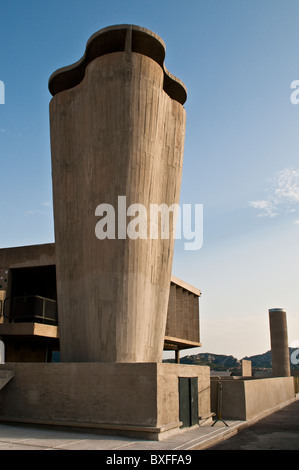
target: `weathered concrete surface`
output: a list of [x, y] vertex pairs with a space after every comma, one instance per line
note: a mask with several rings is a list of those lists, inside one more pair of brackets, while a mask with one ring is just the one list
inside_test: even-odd
[[0, 421], [7, 421], [97, 429], [103, 432], [113, 432], [117, 434], [136, 435], [151, 439], [159, 439], [179, 430], [182, 423], [179, 420], [179, 402], [178, 377], [198, 377], [198, 410], [199, 416], [210, 412], [209, 368], [189, 365], [142, 363], [137, 364], [127, 363], [96, 363], [59, 363], [55, 364], [23, 363], [14, 363], [2, 365], [0, 370], [14, 370], [14, 377], [2, 390], [0, 396]]
[[[50, 102], [50, 121], [56, 254], [57, 286], [62, 361], [141, 362], [160, 362], [162, 357], [171, 275], [174, 241], [172, 223], [168, 239], [150, 239], [149, 224], [149, 204], [179, 204], [185, 130], [185, 111], [182, 105], [165, 90], [165, 70], [156, 56], [150, 57], [151, 41], [157, 44], [157, 36], [142, 30], [142, 41], [134, 40], [134, 27], [122, 28], [128, 36], [121, 52], [96, 54], [92, 61], [83, 60], [84, 74], [74, 87], [73, 72], [79, 70], [75, 66], [54, 75], [50, 80], [50, 86], [61, 77], [65, 84]], [[142, 204], [147, 210], [147, 238], [132, 239], [124, 232], [120, 238], [117, 230], [115, 239], [99, 240], [95, 234], [96, 219], [95, 212], [99, 204], [110, 204], [119, 215], [118, 196], [126, 196], [126, 208], [133, 204]]]
[[[9, 319], [1, 316], [1, 304], [3, 307], [3, 300], [14, 290], [13, 283], [13, 277], [11, 274], [11, 269], [34, 268], [56, 266], [56, 258], [55, 243], [50, 244], [36, 245], [11, 248], [0, 249], [0, 274], [3, 270], [3, 276], [8, 277], [7, 291], [0, 291], [0, 335], [5, 341], [8, 362], [35, 362], [33, 353], [28, 356], [28, 350], [24, 356], [24, 350], [21, 351], [19, 342], [20, 338], [27, 336], [32, 338], [38, 336], [52, 338], [59, 340], [58, 327], [47, 325], [42, 325], [30, 323], [9, 323]], [[171, 285], [168, 303], [167, 320], [164, 342], [164, 349], [169, 350], [178, 349], [177, 350], [200, 346], [199, 339], [199, 308], [198, 299], [201, 294], [200, 290], [171, 275]], [[188, 302], [187, 308], [182, 309], [182, 294], [183, 290], [188, 292], [187, 298]], [[15, 339], [18, 343], [17, 350], [12, 353], [12, 350], [8, 343], [12, 344]], [[56, 279], [53, 288], [53, 299], [56, 299]], [[33, 346], [36, 353], [36, 343], [28, 343], [29, 347]], [[45, 283], [50, 284], [54, 284], [52, 280], [45, 279]], [[40, 355], [38, 360], [43, 360], [44, 353]], [[6, 315], [10, 310], [6, 305]]]
[[13, 370], [7, 370], [9, 369], [1, 370], [0, 368], [0, 390], [13, 378], [14, 374]]
[[0, 324], [0, 338], [2, 338], [5, 345], [5, 352], [6, 362], [47, 362], [51, 360], [51, 352], [59, 350], [59, 340], [58, 327], [39, 323], [11, 323], [5, 322]]
[[264, 413], [273, 408], [289, 401], [294, 398], [295, 394], [293, 377], [283, 377], [259, 379], [250, 379], [244, 380], [241, 378], [230, 377], [218, 379], [214, 377], [211, 380], [211, 408], [213, 412], [217, 412], [217, 383], [221, 381], [222, 387], [222, 410], [221, 414], [223, 418], [243, 420], [246, 421]]
[[241, 361], [242, 372], [241, 373], [242, 377], [251, 377], [252, 375], [252, 365], [251, 361], [242, 359], [244, 360]]
[[35, 267], [42, 266], [55, 265], [56, 261], [55, 244], [53, 243], [46, 244], [25, 246], [6, 248], [0, 249], [0, 269], [7, 269], [29, 267]]
[[53, 96], [65, 90], [76, 86], [83, 80], [86, 69], [90, 62], [96, 58], [105, 54], [125, 51], [130, 52], [130, 51], [142, 54], [150, 58], [160, 65], [163, 71], [164, 76], [163, 83], [163, 90], [173, 99], [183, 105], [187, 98], [187, 94], [185, 86], [178, 78], [173, 76], [166, 68], [164, 63], [165, 55], [165, 45], [162, 39], [155, 33], [143, 27], [136, 25], [124, 24], [122, 25], [116, 25], [107, 27], [93, 34], [87, 42], [85, 52], [81, 59], [72, 65], [61, 68], [52, 74], [49, 81], [49, 91]]
[[[267, 417], [256, 418], [247, 422], [227, 420], [228, 428], [219, 420], [212, 428], [210, 424], [185, 429], [161, 441], [145, 440], [121, 436], [108, 436], [85, 432], [37, 426], [30, 426], [7, 423], [0, 423], [0, 450], [36, 450], [47, 449], [84, 450], [104, 450], [113, 456], [113, 453], [120, 456], [122, 451], [126, 450], [126, 455], [130, 455], [129, 451], [147, 450], [156, 453], [164, 454], [171, 452], [178, 456], [185, 451], [210, 449], [215, 450], [298, 450], [299, 436], [298, 424], [299, 420], [299, 400], [294, 399], [293, 403], [274, 413], [270, 412]], [[192, 452], [192, 464], [196, 463], [200, 464], [203, 455]]]
[[181, 338], [182, 343], [190, 341], [195, 343], [193, 347], [201, 346], [200, 341], [199, 312], [199, 297], [201, 294], [199, 290], [192, 288], [183, 282], [172, 277], [169, 296], [168, 309], [165, 336], [171, 338]]
[[278, 377], [288, 377], [291, 375], [290, 370], [290, 361], [289, 354], [288, 337], [287, 324], [286, 311], [283, 309], [270, 309], [269, 312], [270, 334], [271, 342], [272, 364], [272, 368], [273, 376]]
[[209, 450], [299, 450], [299, 400], [298, 400], [267, 416], [255, 423], [242, 429], [232, 437], [225, 440], [210, 447]]
[[165, 423], [175, 421], [179, 421], [179, 411], [178, 402], [179, 398], [178, 383], [178, 377], [198, 377], [198, 416], [200, 417], [208, 415], [211, 409], [210, 396], [210, 378], [209, 367], [201, 366], [191, 366], [180, 364], [169, 364], [163, 363], [157, 365], [157, 375], [158, 379], [157, 383], [158, 397], [158, 423]]
[[35, 336], [52, 338], [59, 339], [58, 331], [58, 327], [56, 326], [38, 323], [9, 323], [7, 322], [0, 325], [0, 335], [7, 336]]

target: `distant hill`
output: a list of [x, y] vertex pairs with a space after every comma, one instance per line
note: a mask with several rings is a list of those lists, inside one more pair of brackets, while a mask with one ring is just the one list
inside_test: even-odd
[[[213, 370], [228, 370], [239, 369], [241, 366], [241, 361], [231, 355], [226, 355], [207, 353], [200, 353], [193, 355], [189, 355], [181, 357], [180, 363], [185, 364], [192, 364], [196, 365], [209, 366]], [[262, 354], [241, 358], [252, 362], [252, 368], [259, 369], [267, 369], [272, 368], [272, 356], [271, 350]], [[299, 365], [290, 364], [292, 369], [299, 369]], [[294, 348], [289, 348], [290, 356], [296, 349]], [[164, 360], [164, 362], [174, 362], [173, 358], [172, 359]]]
[[250, 360], [252, 363], [252, 367], [259, 368], [272, 368], [272, 355], [271, 350], [263, 354], [256, 355], [248, 357], [247, 356], [242, 359], [246, 360]]
[[183, 364], [207, 365], [212, 369], [223, 370], [238, 368], [241, 366], [241, 362], [233, 356], [222, 355], [218, 354], [204, 353], [199, 353], [199, 354], [187, 356], [182, 357], [180, 361]]

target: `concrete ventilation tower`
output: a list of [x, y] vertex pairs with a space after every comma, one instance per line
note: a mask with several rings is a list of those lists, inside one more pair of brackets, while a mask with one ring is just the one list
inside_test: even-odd
[[270, 334], [271, 338], [272, 366], [272, 370], [273, 376], [278, 377], [288, 377], [291, 375], [290, 370], [290, 365], [287, 327], [286, 310], [279, 308], [269, 309]]
[[[200, 345], [199, 338], [198, 290], [171, 275], [174, 243], [174, 225], [170, 219], [168, 236], [163, 237], [156, 218], [152, 224], [151, 210], [154, 205], [169, 209], [179, 203], [186, 119], [184, 105], [187, 97], [184, 85], [167, 71], [164, 65], [165, 44], [155, 33], [138, 26], [122, 25], [108, 27], [94, 34], [87, 43], [83, 57], [75, 64], [56, 71], [50, 78], [50, 125], [55, 239], [55, 245], [0, 250], [0, 274], [11, 269], [5, 291], [15, 285], [23, 290], [23, 282], [16, 283], [15, 268], [23, 281], [28, 272], [23, 265], [29, 266], [29, 279], [54, 292], [58, 310], [58, 325], [0, 322], [0, 334], [26, 335], [26, 343], [38, 344], [36, 337], [55, 332], [55, 339], [59, 339], [61, 362], [17, 362], [5, 379], [8, 388], [0, 396], [0, 420], [79, 427], [109, 433], [159, 440], [211, 417], [210, 370], [207, 366], [162, 363], [163, 348], [176, 351]], [[109, 236], [98, 236], [98, 227], [106, 217]], [[42, 353], [52, 343], [43, 343]], [[42, 268], [48, 268], [41, 281]], [[107, 211], [99, 214], [98, 207]]]
[[165, 49], [163, 41], [154, 33], [139, 26], [121, 25], [106, 28], [93, 35], [88, 42], [84, 56], [75, 64], [58, 70], [49, 79], [49, 89], [53, 97], [50, 104], [50, 124], [56, 255], [57, 288], [61, 357], [63, 362], [161, 362], [166, 323], [174, 245], [174, 237], [171, 229], [168, 239], [149, 239], [149, 229], [147, 239], [130, 239], [126, 234], [126, 227], [116, 225], [115, 239], [98, 239], [95, 234], [96, 219], [95, 212], [98, 205], [108, 204], [115, 209], [116, 222], [119, 219], [119, 196], [129, 206], [136, 203], [144, 205], [150, 215], [149, 204], [179, 204], [185, 130], [185, 110], [183, 106], [187, 96], [185, 86], [167, 71], [164, 65]]

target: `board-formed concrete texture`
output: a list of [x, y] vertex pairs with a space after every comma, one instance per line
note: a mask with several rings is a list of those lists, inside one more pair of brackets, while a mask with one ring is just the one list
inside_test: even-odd
[[290, 368], [289, 347], [288, 344], [288, 338], [287, 323], [286, 310], [279, 308], [269, 309], [270, 334], [271, 342], [272, 364], [272, 372], [274, 377], [288, 377], [291, 375]]
[[199, 312], [199, 297], [201, 296], [201, 292], [197, 289], [172, 276], [170, 288], [165, 336], [170, 345], [173, 337], [173, 339], [181, 338], [183, 344], [187, 345], [189, 342], [194, 344], [194, 347], [201, 346], [200, 339]]
[[0, 372], [10, 371], [15, 377], [0, 392], [0, 421], [87, 428], [105, 432], [143, 437], [143, 438], [159, 440], [179, 431], [182, 424], [180, 420], [178, 377], [195, 377], [198, 381], [198, 417], [210, 413], [210, 376], [208, 367], [178, 364], [154, 363], [77, 363], [10, 363], [0, 366]]
[[57, 288], [62, 361], [141, 362], [160, 362], [162, 358], [171, 276], [174, 242], [171, 224], [168, 239], [132, 239], [125, 235], [121, 238], [99, 240], [94, 233], [98, 219], [94, 214], [99, 204], [111, 204], [118, 218], [118, 196], [125, 196], [127, 207], [137, 203], [149, 209], [150, 204], [179, 204], [185, 130], [185, 111], [183, 105], [186, 99], [186, 90], [182, 82], [171, 75], [164, 66], [165, 48], [163, 41], [154, 33], [138, 26], [121, 25], [106, 28], [93, 35], [88, 42], [84, 56], [76, 64], [60, 69], [52, 75], [49, 81], [49, 89], [53, 96], [50, 105], [50, 121], [54, 214], [57, 266]]
[[[35, 323], [43, 320], [37, 318], [41, 310], [33, 312], [21, 309], [21, 313], [14, 309], [14, 300], [17, 294], [24, 303], [26, 295], [31, 294], [50, 297], [50, 299], [56, 301], [57, 297], [56, 288], [56, 262], [55, 243], [48, 244], [0, 249], [0, 270], [7, 280], [5, 290], [0, 290], [0, 338], [5, 344], [7, 362], [31, 362], [51, 360], [52, 350], [59, 351], [59, 322], [50, 325]], [[199, 305], [198, 300], [201, 295], [200, 290], [171, 275], [171, 281], [167, 315], [167, 320], [164, 341], [164, 350], [173, 350], [178, 351], [189, 348], [200, 347], [199, 336]], [[19, 313], [20, 317], [17, 322], [12, 322], [13, 312]], [[29, 313], [31, 324], [27, 318], [25, 323], [21, 316]], [[5, 307], [3, 313], [2, 310], [5, 299]], [[40, 340], [39, 348], [36, 340]]]
[[218, 383], [222, 384], [221, 416], [225, 419], [240, 420], [246, 421], [257, 416], [261, 416], [267, 412], [288, 402], [294, 399], [295, 395], [293, 377], [280, 377], [260, 379], [236, 377], [211, 377], [211, 410], [216, 413], [218, 412]]
[[241, 375], [244, 377], [248, 377], [252, 376], [252, 363], [251, 361], [242, 359], [241, 362], [241, 371], [242, 369]]

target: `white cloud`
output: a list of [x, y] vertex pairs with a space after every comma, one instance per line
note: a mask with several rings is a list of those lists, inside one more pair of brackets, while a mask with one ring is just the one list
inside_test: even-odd
[[41, 215], [48, 214], [49, 212], [47, 209], [52, 207], [50, 202], [43, 202], [38, 205], [43, 207], [43, 209], [36, 209], [26, 210], [25, 213], [26, 216], [37, 215]]
[[273, 179], [273, 182], [275, 186], [274, 191], [275, 195], [279, 203], [284, 201], [294, 203], [299, 203], [299, 169], [285, 169], [275, 175]]
[[[297, 212], [299, 209], [299, 169], [294, 169], [286, 168], [267, 180], [268, 186], [265, 191], [270, 195], [266, 200], [249, 201], [249, 205], [254, 208], [259, 210], [258, 216], [274, 217], [283, 214], [288, 214]], [[294, 222], [299, 224], [299, 219]]]
[[249, 202], [249, 205], [254, 208], [257, 209], [261, 210], [261, 212], [257, 215], [260, 216], [265, 216], [274, 217], [278, 214], [276, 210], [274, 205], [271, 202], [263, 200], [259, 200], [261, 201], [253, 201]]

